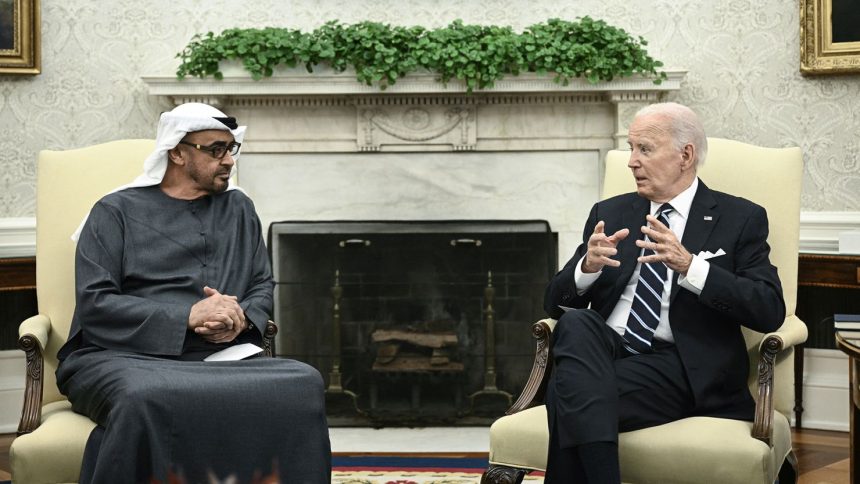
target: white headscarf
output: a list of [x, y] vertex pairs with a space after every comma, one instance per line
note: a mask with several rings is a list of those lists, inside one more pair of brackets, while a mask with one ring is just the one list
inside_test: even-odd
[[[143, 173], [130, 183], [119, 187], [108, 193], [112, 193], [130, 188], [157, 185], [163, 180], [168, 164], [168, 151], [176, 147], [179, 143], [188, 133], [205, 130], [222, 130], [231, 132], [236, 142], [241, 143], [247, 126], [238, 126], [233, 130], [217, 118], [228, 120], [227, 115], [212, 106], [201, 103], [186, 103], [178, 106], [172, 110], [161, 114], [157, 130], [155, 150], [144, 160]], [[84, 218], [71, 238], [76, 242], [90, 213], [88, 213]], [[227, 190], [239, 188], [233, 184], [231, 175]], [[237, 154], [233, 159], [239, 159]]]

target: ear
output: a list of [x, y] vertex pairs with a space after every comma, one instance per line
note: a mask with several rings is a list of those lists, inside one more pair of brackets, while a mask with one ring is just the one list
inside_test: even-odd
[[184, 165], [186, 162], [183, 151], [177, 146], [167, 151], [169, 161], [170, 161], [178, 165]]
[[695, 164], [696, 151], [694, 146], [692, 143], [688, 143], [681, 149], [681, 168], [685, 170], [693, 168]]

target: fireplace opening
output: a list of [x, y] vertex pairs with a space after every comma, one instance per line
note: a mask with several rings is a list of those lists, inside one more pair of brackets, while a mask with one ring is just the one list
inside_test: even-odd
[[527, 380], [534, 354], [534, 343], [530, 336], [530, 324], [543, 315], [542, 301], [546, 283], [557, 270], [557, 236], [546, 221], [287, 221], [270, 224], [268, 244], [275, 278], [275, 319], [279, 327], [277, 354], [309, 363], [322, 373], [326, 386], [329, 425], [414, 426], [419, 425], [486, 424], [503, 414]]

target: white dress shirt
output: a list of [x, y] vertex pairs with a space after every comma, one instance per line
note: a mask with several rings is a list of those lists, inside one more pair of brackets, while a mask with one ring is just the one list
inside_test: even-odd
[[[698, 178], [695, 178], [692, 184], [669, 202], [674, 210], [668, 214], [669, 226], [680, 242], [683, 237], [693, 199], [699, 184]], [[636, 267], [619, 300], [606, 322], [611, 327], [622, 336], [624, 335], [642, 263], [637, 262]], [[708, 273], [710, 265], [706, 260], [694, 254], [686, 276], [679, 275], [678, 286], [699, 295], [703, 289]], [[674, 271], [667, 267], [667, 275], [662, 296], [660, 319], [653, 338], [668, 342], [675, 342], [669, 323], [668, 313], [672, 278]], [[575, 279], [578, 295], [584, 295], [602, 272], [590, 273], [582, 272], [583, 257], [577, 265], [575, 272]], [[662, 203], [658, 203], [651, 201], [650, 212], [655, 215]], [[640, 249], [640, 257], [645, 249]], [[631, 237], [635, 230], [631, 230]]]

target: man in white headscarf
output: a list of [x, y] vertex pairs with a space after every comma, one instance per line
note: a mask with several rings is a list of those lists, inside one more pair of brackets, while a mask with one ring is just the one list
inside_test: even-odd
[[220, 111], [206, 104], [188, 103], [160, 116], [155, 151], [146, 159], [142, 176], [99, 200], [76, 235], [76, 307], [69, 338], [59, 353], [58, 385], [77, 411], [98, 422], [85, 451], [81, 482], [200, 482], [233, 478], [242, 483], [265, 476], [293, 483], [330, 483], [330, 449], [325, 419], [323, 384], [318, 371], [303, 363], [282, 359], [261, 358], [224, 362], [202, 362], [205, 357], [239, 343], [261, 344], [261, 332], [272, 312], [274, 283], [258, 217], [249, 198], [240, 190], [231, 190], [230, 177], [246, 129]]
[[[223, 161], [224, 168], [232, 174], [232, 168], [238, 157], [239, 149], [243, 140], [246, 126], [238, 126], [235, 119], [209, 105], [200, 103], [185, 103], [168, 112], [162, 113], [158, 124], [155, 149], [144, 161], [143, 173], [130, 183], [114, 189], [111, 193], [131, 188], [159, 185], [163, 182], [169, 167], [173, 173], [168, 177], [167, 184], [175, 183], [173, 176], [179, 167], [169, 163], [171, 150], [176, 154], [182, 154], [179, 145], [191, 146], [186, 139], [190, 133], [207, 130], [214, 131], [228, 131], [232, 136], [231, 143], [219, 142], [217, 152], [209, 148], [208, 152], [214, 155], [220, 155], [216, 158]], [[77, 241], [86, 220], [86, 217], [72, 236], [73, 240]], [[226, 157], [226, 150], [222, 151], [221, 146], [229, 148], [231, 157]], [[238, 188], [230, 181], [226, 188], [231, 189]]]

